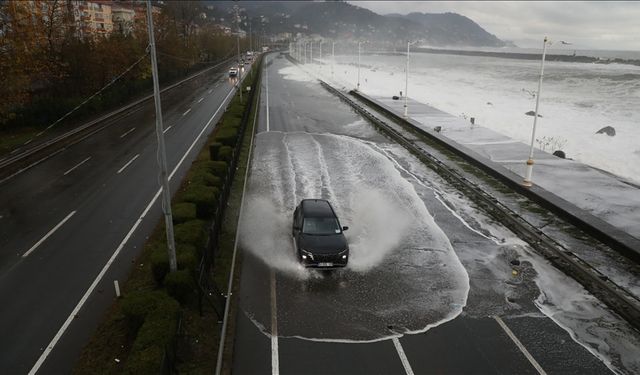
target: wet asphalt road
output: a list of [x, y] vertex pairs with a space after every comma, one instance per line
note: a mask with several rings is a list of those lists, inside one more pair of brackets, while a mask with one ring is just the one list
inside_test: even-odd
[[[156, 157], [155, 118], [152, 100], [123, 117], [119, 117], [111, 126], [7, 181], [0, 185], [0, 298], [3, 302], [0, 317], [0, 374], [28, 373], [113, 255], [120, 248], [120, 253], [97, 284], [40, 369], [39, 373], [70, 373], [78, 355], [114, 298], [114, 280], [124, 281], [141, 246], [161, 216], [159, 201], [153, 199], [159, 189]], [[226, 76], [226, 66], [222, 66], [163, 95], [163, 115], [169, 172], [174, 171], [171, 187], [175, 190], [207, 136], [213, 129], [224, 109], [217, 110], [232, 97], [233, 85]]]
[[[286, 59], [273, 54], [267, 57], [267, 72], [263, 75], [260, 116], [241, 229], [241, 247], [244, 253], [233, 363], [234, 374], [356, 374], [503, 373], [507, 374], [564, 373], [609, 373], [609, 369], [536, 308], [533, 302], [540, 293], [533, 281], [536, 272], [525, 261], [516, 266], [509, 263], [519, 255], [507, 241], [492, 237], [478, 224], [444, 202], [456, 193], [435, 175], [416, 166], [415, 159], [380, 135], [349, 108], [314, 81], [289, 80], [278, 71], [293, 65]], [[346, 234], [351, 246], [350, 267], [337, 272], [323, 273], [302, 270], [296, 262], [290, 238], [291, 214], [299, 199], [317, 197], [330, 199], [343, 224], [351, 227]], [[299, 69], [295, 78], [305, 77]]]

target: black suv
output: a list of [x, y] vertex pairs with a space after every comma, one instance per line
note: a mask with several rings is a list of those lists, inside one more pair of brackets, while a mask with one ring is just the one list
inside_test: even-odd
[[344, 267], [348, 264], [349, 248], [343, 232], [349, 227], [342, 227], [333, 209], [327, 200], [319, 199], [304, 199], [296, 208], [294, 212], [292, 233], [296, 252], [302, 264], [306, 267], [329, 269]]

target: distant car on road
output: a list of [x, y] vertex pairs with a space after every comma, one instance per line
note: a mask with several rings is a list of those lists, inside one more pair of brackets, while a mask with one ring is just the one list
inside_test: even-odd
[[233, 67], [229, 69], [229, 77], [236, 77], [238, 74], [238, 69], [235, 67]]
[[349, 227], [342, 227], [331, 205], [327, 200], [319, 199], [303, 199], [295, 209], [293, 219], [292, 232], [295, 249], [300, 262], [306, 267], [325, 269], [334, 269], [346, 266], [349, 258], [349, 247], [343, 232]]

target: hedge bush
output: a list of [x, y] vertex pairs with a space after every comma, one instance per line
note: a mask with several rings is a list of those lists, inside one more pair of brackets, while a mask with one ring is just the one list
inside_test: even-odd
[[193, 220], [188, 222], [176, 225], [174, 228], [174, 234], [176, 243], [182, 245], [191, 245], [198, 249], [204, 248], [206, 240], [205, 222], [200, 220]]
[[223, 179], [211, 173], [205, 171], [201, 171], [195, 174], [191, 177], [189, 182], [192, 184], [196, 184], [220, 188], [223, 184]]
[[218, 157], [218, 152], [222, 144], [218, 142], [212, 142], [209, 146], [209, 158], [212, 160], [216, 160]]
[[132, 332], [136, 332], [143, 324], [150, 313], [162, 307], [171, 306], [171, 301], [176, 302], [163, 291], [136, 291], [126, 295], [123, 299], [121, 310], [127, 321], [127, 323], [132, 330]]
[[170, 273], [166, 277], [164, 283], [168, 293], [177, 300], [182, 303], [186, 302], [187, 298], [193, 293], [195, 285], [194, 281], [193, 276], [189, 271], [185, 269]]
[[230, 127], [224, 127], [219, 129], [214, 138], [218, 142], [228, 146], [235, 147], [236, 142], [238, 134], [237, 129]]
[[196, 184], [190, 184], [182, 195], [182, 201], [196, 204], [196, 217], [202, 219], [208, 219], [212, 217], [215, 212], [219, 194], [219, 188]]
[[196, 204], [189, 202], [180, 202], [182, 203], [177, 203], [172, 206], [172, 213], [173, 223], [177, 224], [192, 220], [196, 218]]
[[222, 161], [206, 160], [201, 160], [194, 163], [194, 168], [193, 170], [195, 174], [202, 173], [211, 173], [216, 176], [220, 177], [224, 179], [226, 177], [227, 171], [228, 166], [226, 162]]
[[229, 146], [222, 146], [219, 151], [218, 153], [218, 157], [219, 159], [227, 162], [231, 162], [233, 155], [233, 148]]
[[156, 285], [162, 285], [164, 279], [170, 268], [167, 248], [166, 245], [156, 245], [152, 250], [150, 258], [151, 268], [152, 274]]
[[[151, 257], [150, 258], [152, 275], [157, 286], [163, 286], [166, 275], [169, 274], [170, 266], [168, 253], [166, 245], [158, 245], [152, 249]], [[178, 270], [186, 270], [195, 275], [197, 271], [198, 263], [198, 258], [201, 254], [194, 245], [188, 244], [176, 243], [176, 258]]]
[[165, 293], [160, 292], [165, 297], [158, 300], [154, 311], [148, 314], [135, 339], [131, 353], [127, 361], [125, 369], [125, 373], [138, 375], [141, 374], [153, 374], [160, 373], [163, 358], [165, 353], [165, 349], [175, 341], [177, 332], [178, 314], [180, 307], [177, 301], [170, 297]]

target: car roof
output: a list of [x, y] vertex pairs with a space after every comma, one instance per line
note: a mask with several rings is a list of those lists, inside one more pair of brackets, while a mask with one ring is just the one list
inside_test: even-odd
[[319, 199], [306, 199], [302, 200], [301, 204], [304, 217], [335, 217], [335, 214], [330, 204], [327, 200]]

